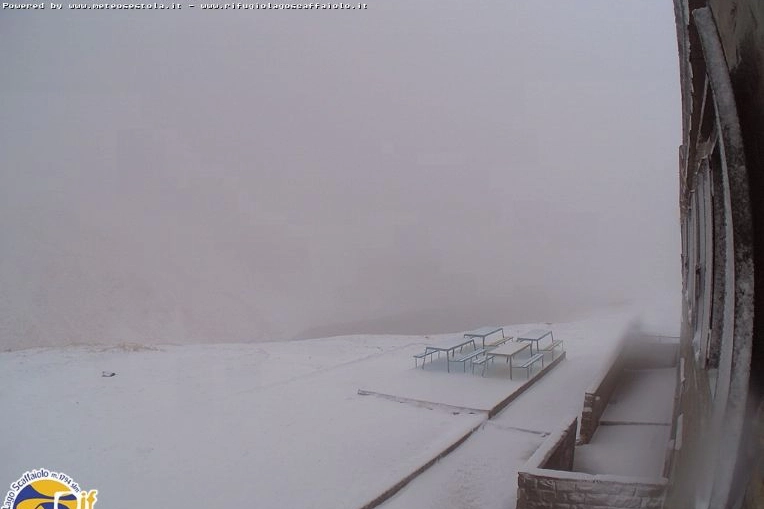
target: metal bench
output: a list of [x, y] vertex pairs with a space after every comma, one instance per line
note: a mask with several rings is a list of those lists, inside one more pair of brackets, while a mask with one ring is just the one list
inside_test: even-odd
[[508, 341], [509, 341], [513, 338], [511, 337], [503, 337], [487, 345], [486, 348], [495, 348], [502, 345]]
[[494, 356], [487, 352], [486, 355], [480, 359], [474, 360], [471, 363], [472, 372], [474, 375], [475, 365], [482, 366], [481, 376], [484, 376], [486, 372], [488, 367], [488, 363], [494, 361]]
[[561, 349], [564, 350], [563, 341], [561, 340], [553, 340], [547, 347], [539, 349], [544, 352], [554, 352], [554, 350], [557, 346], [561, 346]]
[[436, 351], [427, 349], [422, 353], [416, 354], [413, 356], [415, 360], [415, 368], [418, 367], [418, 359], [422, 359], [423, 364], [422, 365], [422, 369], [424, 369], [425, 360], [427, 356], [430, 356], [431, 363], [432, 361], [432, 355], [436, 353]]
[[460, 353], [461, 352], [464, 346], [471, 344], [475, 349], [477, 347], [476, 346], [474, 338], [472, 338], [464, 341], [463, 342], [453, 346], [451, 349], [455, 354], [455, 348], [459, 348]]
[[451, 359], [451, 358], [447, 359], [450, 367], [450, 362], [461, 362], [463, 365], [463, 372], [466, 372], [466, 362], [468, 361], [472, 362], [475, 358], [485, 353], [486, 350], [481, 348], [460, 357]]
[[[476, 346], [474, 339], [468, 339], [454, 345], [448, 346], [426, 346], [425, 351], [422, 353], [414, 355], [416, 368], [418, 365], [418, 359], [422, 359], [423, 363], [422, 367], [424, 370], [424, 364], [427, 356], [429, 355], [432, 363], [432, 355], [437, 353], [439, 358], [441, 351], [445, 353], [448, 361], [449, 360], [454, 357], [457, 349], [461, 352], [465, 346], [471, 345], [474, 350]], [[447, 370], [450, 371], [450, 363], [447, 363]]]
[[516, 368], [522, 368], [526, 369], [528, 378], [530, 377], [530, 373], [532, 368], [532, 365], [540, 360], [542, 365], [542, 370], [544, 363], [544, 354], [538, 353], [523, 361], [525, 362], [521, 364]]

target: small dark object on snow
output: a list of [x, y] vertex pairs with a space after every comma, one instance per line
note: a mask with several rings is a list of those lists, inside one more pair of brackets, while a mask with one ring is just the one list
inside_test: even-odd
[[112, 372], [102, 371], [102, 377], [112, 377], [116, 375], [116, 373]]

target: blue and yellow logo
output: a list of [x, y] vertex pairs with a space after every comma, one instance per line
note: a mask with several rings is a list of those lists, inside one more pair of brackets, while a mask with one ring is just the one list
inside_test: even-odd
[[0, 509], [93, 509], [97, 499], [97, 490], [81, 490], [78, 484], [70, 477], [64, 473], [54, 472], [44, 469], [36, 469], [27, 472], [12, 484], [4, 500]]

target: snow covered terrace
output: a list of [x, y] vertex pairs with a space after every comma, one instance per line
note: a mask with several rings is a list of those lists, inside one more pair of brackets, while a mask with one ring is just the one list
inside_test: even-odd
[[[462, 333], [433, 336], [353, 336], [299, 341], [244, 344], [112, 348], [89, 346], [24, 350], [0, 353], [0, 402], [4, 417], [0, 448], [4, 453], [0, 479], [14, 479], [27, 469], [43, 467], [65, 472], [87, 486], [99, 490], [99, 503], [116, 508], [137, 497], [152, 507], [232, 507], [354, 509], [380, 504], [383, 508], [507, 508], [515, 506], [518, 470], [566, 415], [581, 413], [584, 391], [612, 353], [632, 321], [633, 314], [620, 313], [573, 323], [507, 325], [510, 336], [537, 326], [552, 327], [556, 339], [563, 339], [568, 358], [549, 370], [491, 419], [488, 412], [527, 383], [520, 370], [511, 382], [502, 369], [489, 370], [488, 375], [444, 371], [428, 363], [426, 369], [415, 369], [412, 356], [428, 344], [448, 343]], [[386, 497], [410, 479], [391, 499]], [[447, 456], [442, 453], [461, 441]]]

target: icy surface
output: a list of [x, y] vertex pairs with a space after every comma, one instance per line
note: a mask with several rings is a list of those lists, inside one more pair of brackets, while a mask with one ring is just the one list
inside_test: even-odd
[[630, 370], [624, 371], [612, 399], [603, 413], [601, 422], [590, 443], [576, 448], [574, 470], [594, 474], [604, 474], [658, 478], [662, 476], [663, 466], [670, 436], [670, 429], [677, 372], [677, 368]]
[[590, 444], [580, 446], [576, 448], [574, 463], [575, 470], [585, 473], [643, 477], [656, 479], [662, 476], [663, 464], [670, 433], [670, 427], [657, 425], [604, 425], [597, 428]]
[[648, 423], [670, 423], [672, 414], [674, 393], [676, 383], [677, 367], [660, 369], [624, 371], [619, 384], [610, 402], [600, 420], [606, 421]]

